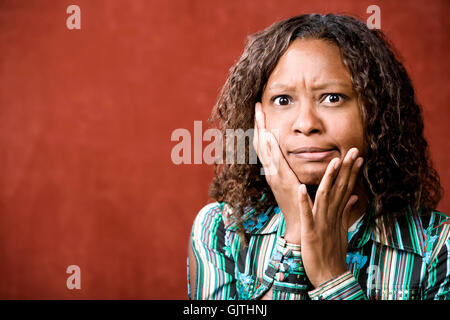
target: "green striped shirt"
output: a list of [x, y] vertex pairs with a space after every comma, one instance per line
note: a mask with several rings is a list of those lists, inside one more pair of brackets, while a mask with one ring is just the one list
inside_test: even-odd
[[216, 202], [205, 206], [198, 214], [193, 224], [191, 236], [191, 248], [196, 261], [190, 261], [191, 267], [195, 269], [195, 279], [190, 280], [194, 284], [192, 297], [189, 285], [189, 259], [188, 263], [188, 290], [190, 299], [259, 299], [272, 287], [273, 299], [282, 300], [288, 299], [292, 300], [387, 299], [415, 300], [422, 299], [450, 300], [450, 218], [436, 210], [429, 216], [418, 217], [408, 214], [396, 220], [389, 237], [381, 237], [375, 228], [371, 227], [366, 214], [349, 229], [349, 236], [346, 272], [314, 288], [309, 281], [302, 265], [300, 248], [286, 243], [283, 238], [285, 224], [283, 216], [278, 207], [272, 208], [256, 215], [253, 209], [246, 209], [243, 220], [247, 246], [237, 234], [238, 227], [232, 218], [230, 208], [225, 204]]

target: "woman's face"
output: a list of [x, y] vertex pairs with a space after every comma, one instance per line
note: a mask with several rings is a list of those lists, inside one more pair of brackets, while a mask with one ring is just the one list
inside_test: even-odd
[[265, 115], [267, 129], [275, 131], [282, 151], [290, 166], [301, 182], [310, 185], [318, 185], [330, 160], [337, 157], [343, 160], [347, 151], [356, 146], [364, 158], [365, 149], [363, 135], [363, 125], [357, 101], [357, 96], [353, 89], [350, 73], [341, 59], [339, 48], [335, 45], [323, 40], [311, 39], [295, 39], [281, 58], [269, 78], [264, 89], [262, 97], [262, 109]]

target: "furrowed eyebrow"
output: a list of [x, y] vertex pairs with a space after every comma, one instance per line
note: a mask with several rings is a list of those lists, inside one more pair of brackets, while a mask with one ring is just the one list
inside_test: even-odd
[[[325, 89], [329, 87], [341, 87], [347, 89], [352, 89], [352, 86], [346, 82], [341, 81], [337, 80], [335, 81], [331, 80], [333, 81], [329, 81], [312, 86], [312, 90], [316, 90], [314, 91]], [[294, 86], [282, 83], [275, 83], [269, 87], [267, 88], [270, 90], [276, 90], [280, 89], [288, 91], [295, 91], [296, 89]]]
[[276, 83], [267, 88], [270, 90], [275, 90], [282, 89], [288, 91], [294, 91], [297, 89], [293, 86], [281, 83]]
[[351, 85], [346, 82], [340, 81], [329, 81], [327, 82], [318, 84], [318, 85], [313, 86], [312, 90], [321, 90], [330, 87], [340, 87], [348, 89], [351, 89], [352, 87]]

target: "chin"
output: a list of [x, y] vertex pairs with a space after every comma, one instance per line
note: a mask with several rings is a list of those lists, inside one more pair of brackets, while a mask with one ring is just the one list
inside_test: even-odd
[[296, 169], [294, 169], [294, 172], [301, 183], [308, 185], [319, 185], [325, 172], [326, 168], [326, 164], [323, 164], [316, 163], [309, 165], [310, 164], [304, 165], [300, 168]]

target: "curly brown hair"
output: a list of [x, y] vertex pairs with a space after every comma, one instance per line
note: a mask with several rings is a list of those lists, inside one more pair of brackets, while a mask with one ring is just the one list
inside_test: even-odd
[[[352, 17], [332, 14], [323, 15], [311, 14], [293, 17], [276, 23], [264, 30], [248, 37], [242, 57], [231, 69], [214, 108], [212, 117], [225, 137], [228, 129], [252, 129], [254, 125], [254, 106], [261, 98], [264, 87], [275, 66], [292, 41], [298, 38], [319, 39], [330, 41], [339, 47], [343, 61], [350, 71], [362, 114], [367, 152], [362, 178], [368, 192], [370, 210], [374, 213], [373, 222], [380, 216], [388, 231], [394, 220], [409, 210], [417, 215], [429, 213], [436, 208], [442, 193], [438, 174], [432, 166], [427, 142], [423, 134], [423, 121], [421, 108], [416, 101], [414, 89], [406, 70], [397, 57], [383, 32], [377, 29], [371, 30], [362, 22]], [[259, 212], [277, 204], [269, 185], [260, 173], [261, 163], [255, 165], [248, 163], [242, 164], [230, 163], [216, 164], [215, 171], [216, 175], [211, 184], [209, 193], [211, 197], [232, 207], [236, 218], [241, 219], [245, 207], [250, 207]], [[247, 159], [253, 143], [249, 142], [246, 152]], [[227, 146], [223, 145], [225, 156]]]

